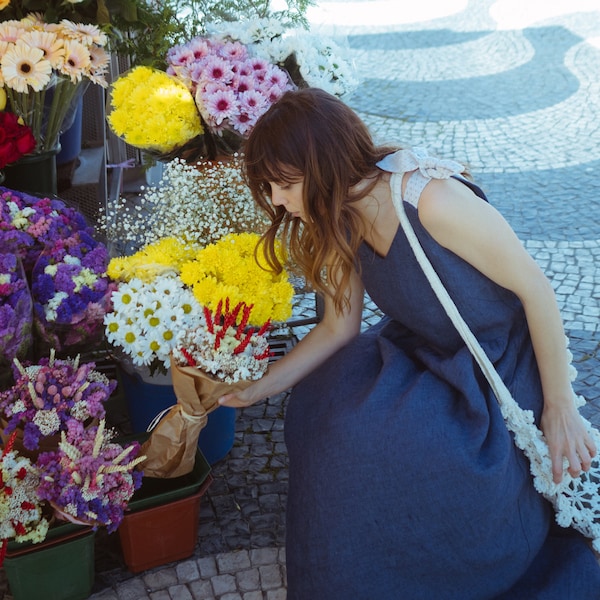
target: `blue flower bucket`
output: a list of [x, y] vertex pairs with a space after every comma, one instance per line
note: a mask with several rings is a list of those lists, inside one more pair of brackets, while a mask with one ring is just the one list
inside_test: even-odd
[[[152, 421], [163, 411], [178, 403], [169, 377], [161, 376], [153, 377], [154, 383], [146, 382], [138, 373], [129, 373], [120, 368], [121, 380], [125, 394], [133, 433], [140, 433], [145, 432]], [[200, 432], [198, 446], [209, 464], [214, 464], [222, 459], [229, 453], [233, 446], [235, 437], [235, 429], [236, 409], [228, 407], [219, 407], [208, 415], [207, 425]]]

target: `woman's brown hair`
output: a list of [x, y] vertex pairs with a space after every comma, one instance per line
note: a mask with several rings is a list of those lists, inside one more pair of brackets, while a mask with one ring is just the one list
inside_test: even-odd
[[[296, 264], [316, 291], [333, 298], [336, 311], [341, 312], [348, 304], [344, 293], [355, 265], [356, 252], [363, 238], [364, 226], [355, 203], [370, 192], [376, 184], [381, 173], [375, 163], [398, 148], [376, 146], [365, 124], [344, 102], [320, 89], [308, 88], [286, 93], [262, 116], [252, 131], [244, 147], [245, 174], [255, 201], [270, 216], [271, 224], [261, 239], [264, 255], [270, 267], [280, 272], [283, 267], [275, 254], [275, 241], [280, 237], [287, 243], [292, 264]], [[281, 206], [274, 206], [270, 201], [270, 181], [279, 184], [295, 182], [304, 177], [303, 196], [306, 223], [293, 217]], [[372, 178], [371, 183], [353, 196], [351, 188], [367, 178]], [[322, 276], [327, 267], [327, 278]]]

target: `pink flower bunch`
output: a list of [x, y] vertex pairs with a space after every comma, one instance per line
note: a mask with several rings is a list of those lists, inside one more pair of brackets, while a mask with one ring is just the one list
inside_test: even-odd
[[288, 90], [293, 88], [293, 84], [285, 71], [263, 59], [251, 56], [246, 46], [236, 41], [226, 41], [214, 38], [197, 37], [185, 44], [172, 47], [167, 55], [168, 73], [183, 81], [194, 96], [202, 118], [212, 132], [220, 134], [224, 129], [232, 130], [242, 136], [246, 136], [262, 114]]
[[37, 492], [40, 499], [48, 501], [55, 510], [58, 517], [68, 521], [106, 526], [109, 533], [114, 532], [122, 521], [126, 507], [134, 492], [141, 486], [143, 473], [135, 468], [146, 458], [139, 455], [140, 445], [137, 441], [124, 447], [111, 441], [105, 430], [105, 421], [101, 420], [100, 425], [87, 428], [77, 421], [71, 422], [67, 430], [61, 433], [61, 441], [57, 450], [40, 454], [36, 462], [37, 467], [43, 475]]

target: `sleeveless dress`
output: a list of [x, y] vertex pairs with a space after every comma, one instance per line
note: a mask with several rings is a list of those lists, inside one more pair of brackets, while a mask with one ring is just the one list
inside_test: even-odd
[[[295, 387], [289, 401], [284, 429], [289, 456], [289, 487], [286, 530], [288, 600], [479, 600], [497, 598], [508, 600], [600, 600], [600, 568], [585, 539], [576, 532], [555, 526], [551, 506], [534, 490], [527, 460], [516, 447], [503, 421], [493, 392], [431, 289], [400, 227], [385, 258], [363, 243], [357, 258], [367, 293], [387, 317], [345, 346]], [[439, 245], [420, 224], [416, 207], [420, 193], [431, 177], [444, 178], [462, 171], [454, 161], [438, 161], [417, 150], [403, 150], [385, 158], [378, 166], [390, 172], [412, 172], [404, 195], [405, 208], [421, 244], [463, 316], [519, 404], [533, 411], [539, 423], [543, 401], [540, 381], [522, 305], [513, 293], [499, 286], [456, 255]], [[470, 182], [460, 179], [484, 200], [483, 192]]]

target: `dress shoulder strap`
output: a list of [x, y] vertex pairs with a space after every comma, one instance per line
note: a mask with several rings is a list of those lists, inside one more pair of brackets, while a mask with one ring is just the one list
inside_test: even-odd
[[[404, 194], [401, 199], [417, 207], [420, 196], [424, 188], [431, 179], [445, 179], [463, 172], [465, 166], [455, 161], [447, 159], [442, 159], [429, 155], [425, 148], [416, 147], [411, 149], [403, 149], [389, 155], [377, 163], [377, 167], [395, 174], [392, 178], [402, 180], [404, 173], [412, 173], [408, 179]], [[392, 189], [401, 190], [401, 186], [392, 185]]]

